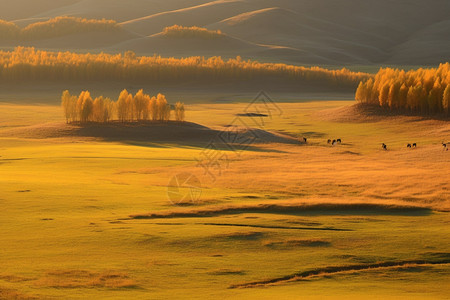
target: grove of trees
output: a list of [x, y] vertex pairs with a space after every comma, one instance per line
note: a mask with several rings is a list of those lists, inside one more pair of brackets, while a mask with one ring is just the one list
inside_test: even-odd
[[0, 20], [0, 39], [7, 39], [30, 40], [50, 38], [72, 34], [90, 32], [99, 32], [116, 31], [120, 29], [120, 25], [116, 21], [103, 19], [99, 20], [65, 16], [61, 16], [45, 21], [33, 23], [23, 28], [21, 28], [14, 23], [2, 20]]
[[356, 91], [355, 99], [362, 103], [373, 104], [395, 110], [400, 109], [412, 111], [426, 114], [443, 113], [448, 115], [450, 112], [449, 108], [450, 104], [450, 63], [445, 63], [436, 68], [422, 69], [406, 71], [397, 69], [385, 68], [380, 69], [376, 76], [365, 81], [361, 81]]
[[79, 96], [71, 95], [68, 90], [63, 92], [61, 98], [61, 103], [67, 123], [72, 123], [76, 122], [83, 123], [91, 122], [106, 123], [116, 119], [124, 123], [146, 121], [169, 121], [171, 117], [171, 111], [174, 110], [174, 120], [181, 122], [185, 120], [185, 109], [183, 103], [178, 102], [172, 107], [167, 101], [166, 97], [161, 93], [154, 97], [144, 93], [141, 88], [134, 96], [124, 89], [120, 94], [117, 101], [101, 96], [93, 99], [89, 91], [82, 91]]
[[205, 28], [195, 26], [189, 27], [185, 27], [178, 25], [174, 25], [169, 27], [165, 27], [163, 31], [163, 35], [171, 37], [198, 37], [206, 39], [217, 38], [224, 36], [224, 34], [219, 30], [209, 30]]
[[224, 60], [220, 57], [203, 58], [205, 57], [167, 58], [159, 56], [136, 56], [134, 52], [129, 51], [122, 54], [91, 53], [53, 52], [23, 47], [17, 47], [12, 51], [0, 51], [0, 79], [5, 82], [40, 81], [77, 81], [110, 80], [140, 83], [144, 82], [175, 83], [191, 81], [206, 83], [211, 82], [221, 83], [231, 80], [241, 82], [257, 79], [262, 82], [277, 80], [283, 83], [295, 85], [302, 83], [315, 83], [324, 86], [328, 85], [356, 87], [358, 83], [372, 77], [369, 73], [353, 72], [344, 68], [340, 70], [330, 70], [318, 67], [306, 67], [290, 65], [279, 63], [264, 63], [256, 61], [244, 60], [240, 57]]

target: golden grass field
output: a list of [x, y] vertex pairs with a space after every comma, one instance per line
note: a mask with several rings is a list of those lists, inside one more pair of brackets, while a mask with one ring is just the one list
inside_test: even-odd
[[[181, 299], [185, 298], [256, 299], [325, 299], [329, 298], [366, 299], [446, 299], [450, 293], [450, 216], [450, 151], [443, 151], [441, 141], [450, 141], [450, 122], [411, 116], [385, 116], [355, 108], [352, 101], [316, 101], [297, 103], [278, 103], [281, 113], [265, 119], [263, 137], [238, 154], [220, 143], [216, 152], [229, 157], [214, 180], [198, 165], [196, 159], [203, 157], [209, 138], [195, 138], [199, 131], [188, 131], [183, 137], [172, 139], [171, 124], [139, 134], [125, 133], [115, 139], [110, 139], [111, 128], [94, 129], [65, 125], [61, 108], [53, 105], [0, 104], [0, 266], [0, 299]], [[187, 120], [207, 127], [204, 132], [207, 136], [225, 129], [249, 104], [187, 104]], [[181, 173], [193, 174], [200, 180], [202, 189], [201, 198], [174, 206], [168, 198], [168, 184], [172, 177]], [[342, 144], [333, 147], [326, 143], [328, 139], [342, 138]], [[417, 149], [406, 149], [406, 143], [418, 143]], [[388, 152], [380, 149], [383, 142], [388, 145]], [[309, 138], [307, 144], [296, 140], [303, 137]], [[250, 117], [241, 117], [251, 123]]]

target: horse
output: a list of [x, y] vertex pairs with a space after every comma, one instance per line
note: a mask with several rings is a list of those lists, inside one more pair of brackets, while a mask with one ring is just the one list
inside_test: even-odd
[[412, 147], [411, 144], [408, 143], [407, 146], [407, 148], [411, 148]]
[[416, 142], [415, 144], [414, 142], [412, 145], [413, 148], [416, 148], [417, 146]]
[[340, 138], [336, 140], [337, 143], [341, 144], [342, 142]]
[[382, 149], [386, 150], [387, 152], [387, 145], [383, 143], [382, 144]]

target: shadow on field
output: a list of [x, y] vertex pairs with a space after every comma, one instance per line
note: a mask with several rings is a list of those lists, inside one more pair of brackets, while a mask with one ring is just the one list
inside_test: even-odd
[[444, 264], [450, 264], [450, 258], [447, 252], [446, 258], [436, 259], [421, 259], [413, 260], [391, 261], [387, 261], [368, 264], [342, 265], [343, 266], [331, 266], [304, 271], [280, 277], [257, 281], [231, 285], [228, 287], [232, 289], [239, 288], [245, 288], [266, 287], [288, 282], [309, 280], [313, 278], [329, 276], [344, 273], [349, 273], [363, 271], [400, 269], [409, 270], [411, 269], [416, 271], [423, 267]]
[[262, 213], [273, 214], [296, 215], [307, 215], [311, 216], [318, 215], [394, 215], [417, 216], [426, 216], [432, 213], [431, 209], [422, 207], [414, 206], [383, 204], [368, 204], [364, 203], [358, 204], [334, 204], [322, 203], [320, 204], [266, 204], [246, 205], [224, 206], [217, 206], [209, 208], [196, 209], [174, 210], [143, 214], [131, 215], [130, 218], [135, 219], [177, 218], [202, 217], [208, 217], [226, 215], [248, 213]]
[[241, 151], [246, 150], [266, 152], [283, 152], [275, 149], [263, 149], [257, 145], [272, 143], [303, 145], [303, 143], [290, 136], [279, 133], [275, 133], [256, 128], [236, 127], [210, 128], [196, 123], [171, 121], [163, 122], [146, 121], [129, 123], [123, 123], [116, 120], [105, 124], [96, 123], [78, 124], [50, 123], [14, 128], [2, 132], [0, 136], [5, 137], [17, 137], [38, 139], [59, 138], [92, 138], [112, 142], [119, 142], [138, 146], [163, 148], [172, 146], [205, 148], [212, 144], [216, 150], [232, 150]]

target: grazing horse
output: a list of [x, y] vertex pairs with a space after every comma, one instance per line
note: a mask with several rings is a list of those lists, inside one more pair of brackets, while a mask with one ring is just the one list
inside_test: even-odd
[[331, 139], [328, 139], [327, 142], [327, 144], [330, 144], [331, 143]]
[[407, 146], [407, 148], [411, 148], [412, 147], [411, 144], [408, 143]]
[[340, 138], [336, 140], [337, 143], [341, 144], [342, 142]]
[[387, 145], [383, 143], [382, 144], [382, 149], [387, 150]]
[[413, 148], [416, 148], [417, 146], [416, 142], [415, 144], [414, 142], [412, 145]]
[[307, 138], [303, 137], [304, 144], [305, 143], [307, 143]]

